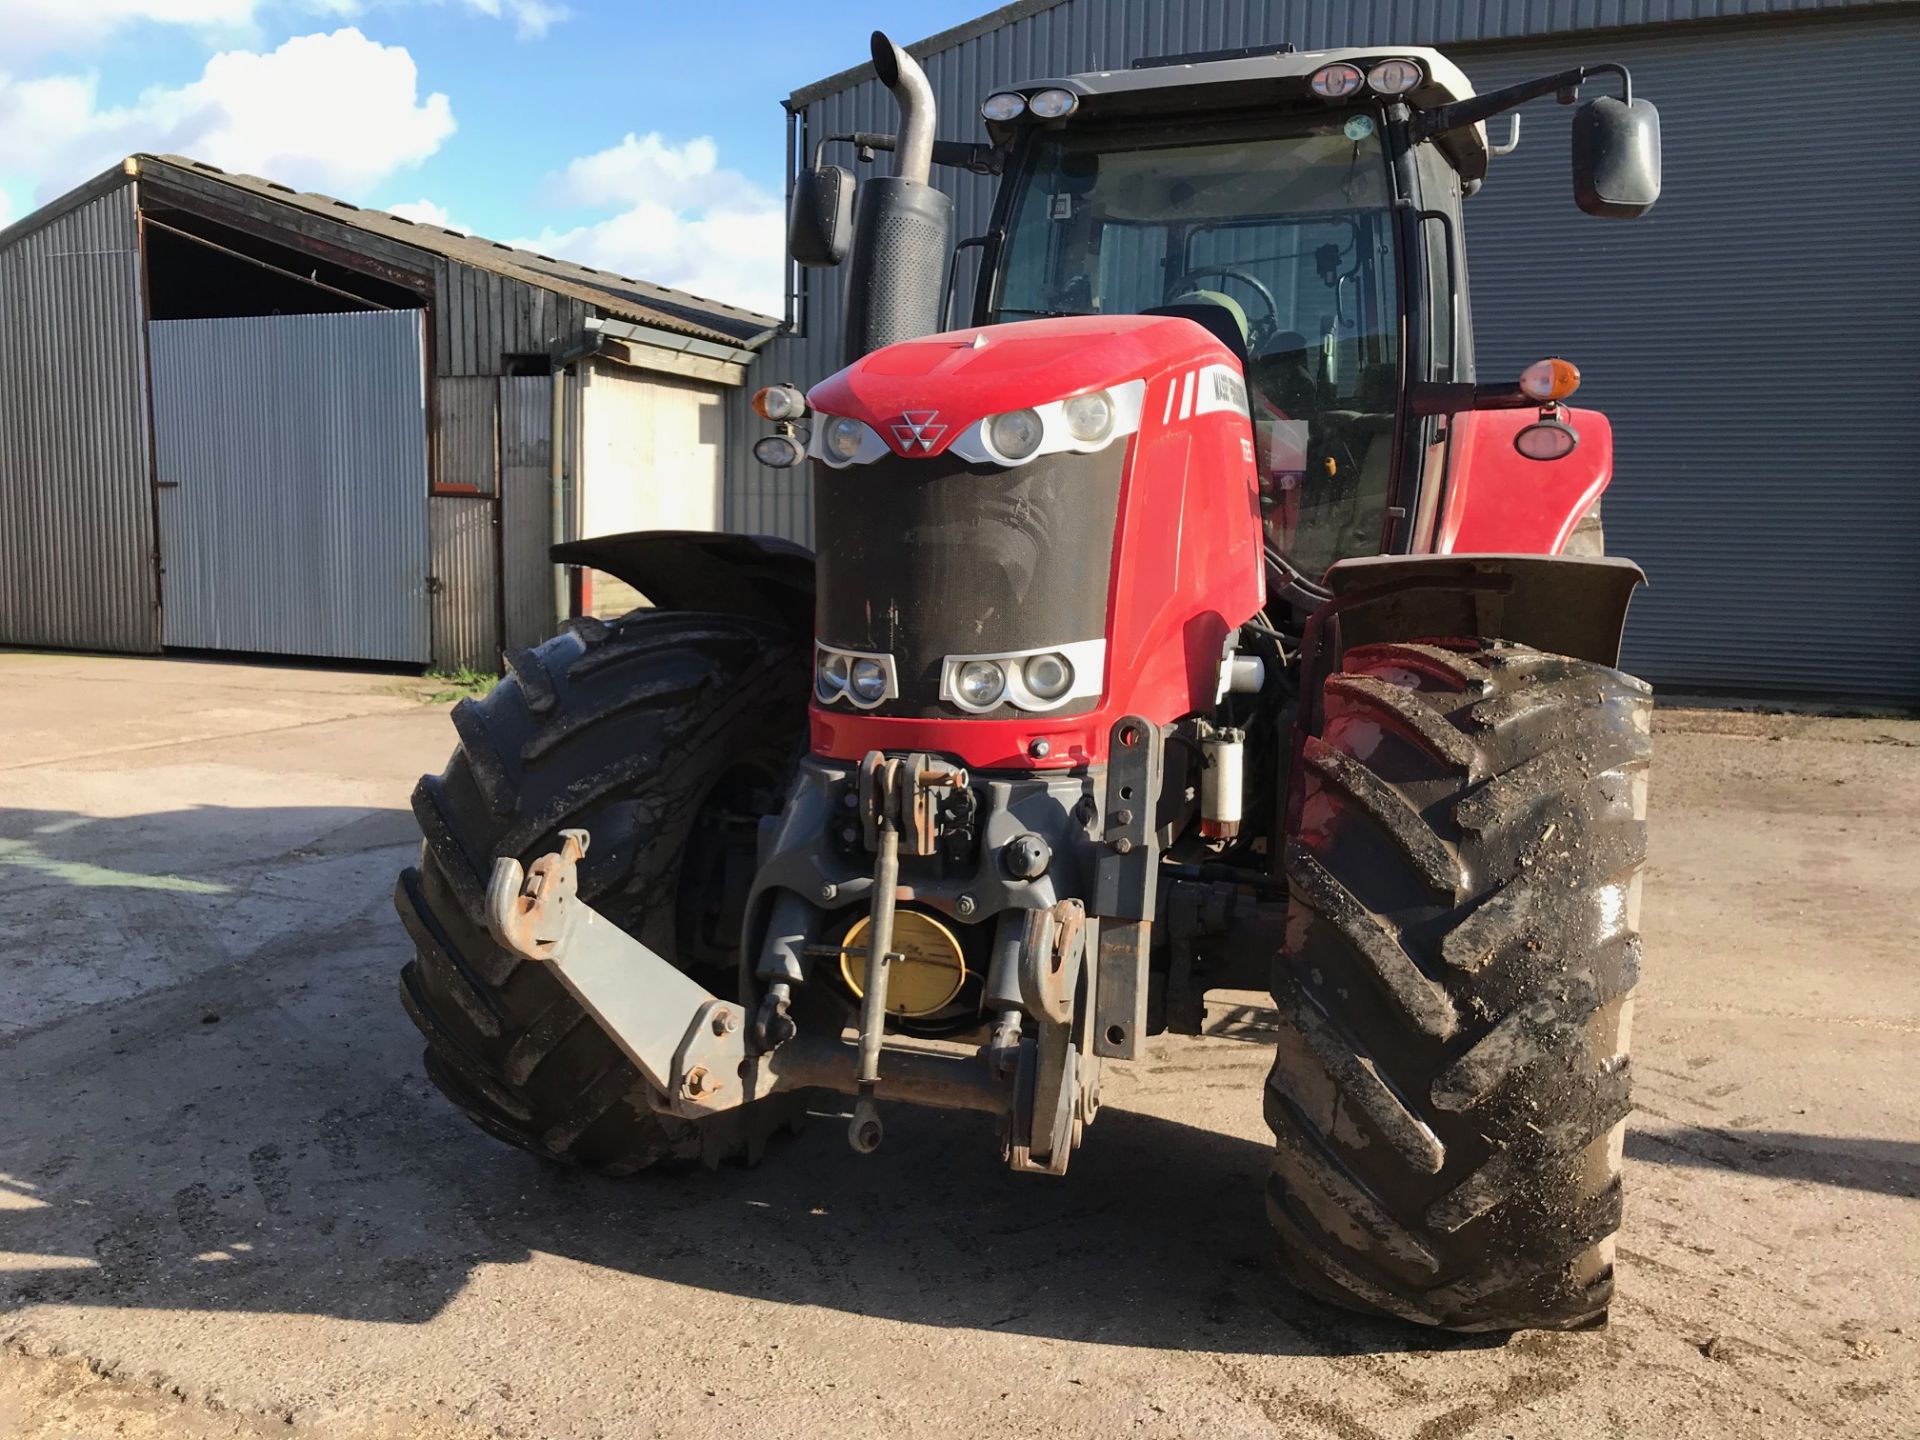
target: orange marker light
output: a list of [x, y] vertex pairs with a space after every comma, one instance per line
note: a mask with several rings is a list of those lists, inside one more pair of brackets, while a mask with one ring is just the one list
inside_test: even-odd
[[783, 384], [763, 388], [756, 392], [751, 401], [753, 410], [764, 420], [779, 422], [798, 419], [807, 413], [805, 399], [796, 388]]
[[1522, 374], [1519, 381], [1520, 390], [1534, 400], [1547, 404], [1563, 400], [1575, 392], [1581, 383], [1580, 370], [1571, 362], [1557, 358], [1548, 358], [1529, 366]]

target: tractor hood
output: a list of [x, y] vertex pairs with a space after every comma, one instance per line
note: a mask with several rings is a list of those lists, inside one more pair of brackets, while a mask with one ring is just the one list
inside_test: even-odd
[[[1173, 368], [1220, 362], [1239, 366], [1227, 349], [1202, 327], [1184, 318], [1138, 315], [1090, 315], [1042, 319], [959, 330], [895, 344], [868, 355], [816, 385], [807, 395], [815, 414], [813, 455], [831, 465], [866, 463], [890, 453], [911, 459], [941, 455], [988, 417], [1012, 410], [1045, 406], [1084, 393], [1153, 379]], [[821, 448], [822, 429], [837, 416], [861, 421], [872, 433], [865, 452], [843, 459]]]

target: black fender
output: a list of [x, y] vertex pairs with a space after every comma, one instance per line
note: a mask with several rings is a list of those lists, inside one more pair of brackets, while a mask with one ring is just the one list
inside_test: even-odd
[[702, 531], [639, 531], [572, 541], [552, 546], [549, 553], [554, 563], [598, 569], [632, 586], [658, 608], [731, 614], [780, 624], [803, 636], [811, 636], [814, 618], [815, 558], [811, 549], [778, 537]]
[[[1646, 576], [1637, 564], [1623, 558], [1505, 554], [1393, 555], [1342, 560], [1329, 569], [1325, 582], [1332, 596], [1309, 620], [1309, 632], [1329, 659], [1350, 646], [1437, 636], [1494, 638], [1612, 667], [1618, 664], [1628, 605]], [[1327, 626], [1337, 624], [1337, 642]]]

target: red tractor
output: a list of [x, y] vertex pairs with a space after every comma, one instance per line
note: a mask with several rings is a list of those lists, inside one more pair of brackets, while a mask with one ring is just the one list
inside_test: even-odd
[[[819, 157], [795, 179], [790, 245], [802, 264], [849, 264], [846, 367], [811, 388], [761, 391], [765, 462], [810, 460], [818, 551], [745, 535], [639, 534], [557, 546], [555, 559], [616, 573], [653, 601], [614, 624], [580, 618], [453, 714], [460, 749], [413, 797], [426, 842], [396, 898], [419, 952], [402, 981], [434, 1081], [489, 1132], [604, 1172], [757, 1155], [776, 1129], [840, 1096], [855, 1151], [877, 1148], [890, 1105], [968, 1108], [1000, 1115], [1009, 1168], [1060, 1175], [1098, 1109], [1103, 1066], [1140, 1057], [1155, 1033], [1201, 1033], [1208, 991], [1270, 990], [1282, 1036], [1263, 1096], [1276, 1144], [1266, 1196], [1284, 1276], [1333, 1303], [1459, 1330], [1581, 1326], [1603, 1319], [1612, 1293], [1649, 750], [1649, 688], [1614, 667], [1637, 567], [1597, 557], [1612, 438], [1602, 415], [1565, 406], [1578, 372], [1550, 359], [1509, 385], [1475, 382], [1460, 215], [1489, 167], [1488, 117], [1605, 74], [1622, 92], [1583, 103], [1572, 130], [1575, 198], [1593, 214], [1635, 216], [1659, 194], [1658, 118], [1617, 65], [1579, 68], [1481, 96], [1443, 56], [1417, 47], [1187, 56], [1001, 90], [982, 105], [990, 144], [936, 142], [925, 74], [880, 35], [873, 59], [901, 109], [899, 133], [829, 137], [895, 159], [896, 174], [855, 182]], [[952, 202], [927, 181], [932, 162], [1003, 175], [968, 328], [945, 329]]]

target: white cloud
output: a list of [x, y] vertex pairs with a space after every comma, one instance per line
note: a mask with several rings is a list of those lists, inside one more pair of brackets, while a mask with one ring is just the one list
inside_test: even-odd
[[524, 39], [536, 39], [542, 37], [552, 25], [568, 17], [570, 12], [565, 5], [549, 0], [462, 0], [467, 7], [493, 18], [508, 18], [514, 20], [517, 34]]
[[9, 49], [15, 53], [96, 43], [110, 33], [136, 21], [206, 30], [234, 30], [252, 23], [257, 0], [7, 0], [5, 26]]
[[472, 234], [470, 227], [453, 224], [447, 209], [426, 197], [388, 207], [390, 213], [418, 224], [430, 225], [457, 231], [463, 234]]
[[784, 219], [782, 202], [735, 171], [718, 168], [718, 149], [710, 138], [698, 137], [677, 145], [653, 133], [627, 136], [617, 146], [572, 161], [549, 187], [556, 203], [617, 210], [604, 219], [567, 230], [545, 229], [538, 237], [514, 242], [522, 247], [775, 315], [783, 310], [782, 271]]
[[394, 173], [433, 154], [456, 127], [446, 95], [419, 97], [416, 65], [405, 47], [382, 45], [349, 28], [287, 40], [271, 52], [226, 51], [209, 58], [199, 79], [177, 89], [150, 88], [127, 106], [100, 106], [95, 76], [53, 75], [13, 82], [0, 74], [0, 170], [33, 176], [43, 201], [134, 150], [182, 153], [226, 169], [261, 175], [298, 188], [356, 197]]
[[[278, 8], [341, 19], [357, 17], [374, 8], [396, 7], [411, 3], [444, 3], [448, 0], [278, 0], [277, 7], [272, 0], [5, 0], [5, 37], [10, 54], [92, 47], [115, 31], [141, 23], [193, 30], [232, 39], [246, 39], [264, 9]], [[558, 0], [457, 0], [464, 9], [489, 18], [512, 20], [521, 39], [538, 39], [571, 12]]]
[[16, 217], [13, 203], [11, 197], [4, 188], [0, 188], [0, 228], [4, 228], [12, 223]]

